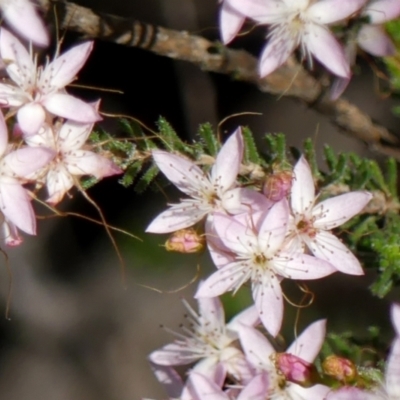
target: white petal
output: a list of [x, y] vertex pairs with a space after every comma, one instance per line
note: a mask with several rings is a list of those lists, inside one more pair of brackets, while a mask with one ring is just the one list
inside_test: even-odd
[[52, 204], [56, 204], [60, 202], [63, 198], [65, 194], [68, 190], [74, 186], [74, 181], [70, 173], [66, 169], [62, 163], [58, 163], [50, 169], [47, 175], [46, 180], [46, 185], [49, 197], [46, 201]]
[[325, 231], [319, 231], [314, 238], [306, 242], [311, 251], [316, 257], [327, 261], [331, 264], [338, 270], [344, 273], [354, 275], [364, 275], [360, 262], [351, 252], [337, 237], [330, 233]]
[[365, 51], [375, 56], [379, 57], [390, 56], [396, 54], [396, 47], [392, 41], [381, 26], [363, 25], [360, 30], [357, 37], [357, 41], [360, 47]]
[[400, 2], [397, 0], [380, 0], [374, 1], [369, 3], [364, 12], [370, 19], [371, 24], [382, 24], [390, 20], [397, 18], [400, 14]]
[[[325, 400], [327, 395], [332, 389], [329, 387], [324, 385], [318, 384], [308, 388], [304, 388], [301, 386], [294, 383], [289, 383], [287, 390], [289, 398], [294, 399], [321, 400]], [[354, 400], [356, 399], [351, 399]]]
[[3, 107], [19, 107], [27, 101], [27, 96], [24, 91], [17, 87], [3, 83], [0, 83], [0, 105]]
[[244, 22], [245, 18], [244, 16], [236, 11], [230, 6], [228, 1], [224, 1], [221, 7], [220, 14], [220, 27], [222, 40], [225, 45], [232, 41], [239, 32]]
[[386, 370], [386, 388], [389, 395], [392, 400], [398, 398], [400, 391], [400, 338], [396, 338], [393, 342], [391, 348], [390, 354], [388, 358]]
[[222, 391], [215, 383], [211, 381], [203, 375], [198, 373], [191, 373], [188, 382], [190, 386], [190, 393], [196, 397], [192, 400], [229, 400], [229, 396]]
[[181, 393], [183, 388], [183, 384], [182, 380], [177, 372], [173, 368], [169, 367], [156, 365], [151, 363], [151, 368], [157, 379], [163, 386], [168, 395], [173, 398], [178, 398]]
[[311, 23], [306, 25], [306, 30], [303, 36], [304, 41], [307, 48], [320, 63], [321, 63], [334, 74], [340, 77], [349, 78], [351, 74], [349, 63], [342, 47], [331, 32], [323, 26]]
[[294, 177], [291, 190], [291, 205], [292, 209], [295, 214], [303, 214], [311, 209], [314, 202], [315, 196], [315, 189], [314, 182], [310, 167], [307, 161], [303, 155], [298, 161], [295, 166], [293, 171]]
[[240, 394], [237, 398], [237, 400], [265, 400], [268, 387], [269, 383], [268, 374], [265, 372], [259, 374], [252, 379], [244, 388]]
[[372, 194], [365, 191], [357, 191], [336, 196], [328, 199], [316, 205], [312, 210], [312, 214], [315, 219], [314, 227], [318, 229], [330, 230], [343, 224], [362, 211], [364, 208], [372, 198]]
[[240, 313], [235, 316], [227, 325], [227, 328], [232, 331], [237, 331], [241, 325], [255, 326], [259, 324], [260, 322], [259, 316], [257, 308], [253, 305], [252, 305]]
[[[213, 298], [198, 298], [199, 312], [203, 326], [208, 331], [214, 331], [219, 332], [225, 325], [225, 319], [224, 310], [221, 301], [217, 296]], [[205, 283], [203, 282], [198, 287]]]
[[79, 149], [84, 145], [91, 132], [93, 127], [93, 123], [80, 123], [69, 120], [63, 124], [58, 133], [58, 139], [60, 147], [64, 151]]
[[197, 354], [191, 350], [188, 346], [186, 342], [182, 343], [171, 343], [164, 346], [161, 349], [153, 351], [148, 357], [150, 361], [158, 365], [168, 366], [185, 365], [193, 362], [203, 357], [202, 355]]
[[263, 24], [269, 24], [277, 22], [286, 17], [286, 14], [288, 7], [284, 2], [278, 2], [274, 0], [225, 0], [234, 8], [242, 14], [259, 22]]
[[233, 187], [236, 181], [243, 155], [243, 140], [241, 130], [239, 127], [229, 138], [225, 143], [219, 152], [214, 165], [211, 171], [211, 180], [214, 188], [217, 188], [217, 193], [221, 194]]
[[0, 156], [4, 154], [7, 148], [8, 140], [8, 131], [4, 117], [4, 116], [1, 110], [0, 111]]
[[391, 318], [393, 326], [396, 332], [396, 336], [400, 336], [400, 305], [398, 304], [393, 304], [391, 308]]
[[32, 102], [25, 105], [18, 110], [17, 117], [20, 128], [24, 134], [28, 135], [32, 135], [38, 133], [44, 122], [46, 117], [45, 111], [41, 105], [37, 103]]
[[327, 24], [339, 21], [349, 17], [358, 10], [365, 4], [365, 0], [324, 0], [316, 2], [309, 7], [307, 11], [307, 17], [312, 19], [315, 22], [321, 24]]

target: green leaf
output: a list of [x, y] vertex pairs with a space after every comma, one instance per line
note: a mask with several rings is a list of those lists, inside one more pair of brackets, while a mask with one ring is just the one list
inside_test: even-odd
[[209, 123], [204, 123], [199, 126], [199, 128], [198, 133], [205, 145], [206, 150], [211, 156], [216, 157], [217, 154], [220, 148], [220, 144], [217, 139], [212, 127], [213, 126]]
[[135, 191], [138, 193], [143, 193], [148, 187], [159, 173], [159, 170], [157, 166], [158, 165], [152, 164], [140, 178], [136, 185], [135, 186]]
[[255, 143], [253, 135], [249, 128], [243, 126], [242, 131], [244, 142], [244, 160], [243, 160], [245, 164], [249, 162], [257, 164], [262, 164], [262, 160], [258, 152], [257, 147]]
[[123, 185], [124, 187], [128, 187], [133, 184], [134, 180], [141, 170], [143, 165], [142, 161], [138, 160], [137, 160], [131, 164], [126, 170], [123, 176], [119, 181], [119, 183]]

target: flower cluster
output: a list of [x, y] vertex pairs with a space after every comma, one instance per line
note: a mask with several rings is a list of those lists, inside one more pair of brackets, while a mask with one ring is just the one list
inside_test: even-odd
[[[224, 0], [221, 8], [220, 19], [221, 35], [224, 43], [228, 43], [237, 35], [246, 18], [250, 18], [258, 24], [269, 26], [268, 41], [260, 57], [259, 72], [261, 77], [268, 75], [284, 63], [296, 48], [300, 47], [303, 57], [307, 59], [312, 67], [312, 56], [334, 74], [342, 79], [339, 89], [335, 91], [334, 96], [338, 97], [345, 87], [351, 76], [350, 66], [355, 55], [357, 44], [364, 50], [376, 56], [386, 56], [394, 53], [394, 47], [382, 28], [382, 24], [400, 15], [400, 3], [396, 0], [284, 0]], [[346, 52], [328, 27], [345, 23], [350, 19], [358, 22], [353, 24], [356, 28], [355, 39], [351, 36], [346, 43]]]
[[[2, 238], [7, 245], [16, 246], [22, 242], [18, 229], [30, 234], [36, 234], [36, 219], [31, 203], [32, 194], [21, 185], [29, 183], [37, 188], [45, 186], [48, 193], [47, 202], [56, 205], [73, 186], [79, 186], [78, 176], [91, 175], [100, 178], [122, 172], [112, 161], [92, 151], [86, 143], [94, 123], [101, 119], [98, 110], [98, 104], [89, 104], [67, 93], [65, 87], [72, 82], [90, 55], [93, 43], [87, 42], [74, 47], [43, 66], [39, 66], [37, 57], [26, 49], [15, 36], [5, 29], [0, 28], [0, 53], [6, 76], [0, 83], [0, 107], [7, 111], [6, 120], [0, 110], [0, 214]], [[26, 27], [30, 26], [35, 31], [32, 35], [34, 42], [45, 45], [47, 41], [47, 33], [43, 35], [41, 22], [35, 22], [37, 17], [29, 1], [22, 0], [7, 3], [4, 7], [5, 17], [16, 30], [21, 31], [22, 27], [13, 25], [15, 14], [21, 11], [21, 15], [26, 19]], [[24, 35], [31, 35], [24, 27]], [[17, 119], [13, 125], [13, 116]], [[8, 135], [10, 126], [12, 135]]]
[[[325, 330], [325, 321], [318, 321], [305, 330], [286, 352], [277, 353], [273, 345], [255, 328], [260, 322], [272, 338], [277, 336], [281, 328], [284, 312], [284, 306], [281, 282], [285, 279], [306, 280], [322, 278], [337, 271], [354, 275], [364, 274], [359, 261], [332, 231], [362, 211], [373, 196], [368, 192], [356, 191], [321, 200], [322, 194], [316, 192], [313, 176], [307, 160], [302, 156], [291, 171], [285, 171], [269, 180], [262, 193], [255, 188], [241, 186], [239, 176], [243, 154], [243, 139], [240, 127], [228, 139], [220, 150], [211, 169], [207, 173], [192, 161], [179, 155], [157, 150], [153, 150], [154, 161], [167, 178], [188, 197], [172, 205], [153, 220], [146, 231], [156, 233], [173, 233], [174, 244], [180, 252], [203, 247], [192, 226], [203, 223], [208, 248], [217, 270], [201, 283], [195, 295], [199, 303], [200, 315], [189, 309], [192, 330], [178, 335], [178, 340], [149, 355], [157, 377], [164, 384], [175, 382], [168, 390], [171, 396], [187, 400], [206, 399], [211, 392], [218, 399], [270, 399], [275, 398], [324, 400], [331, 388], [316, 383], [312, 364], [323, 342]], [[249, 280], [255, 304], [226, 325], [223, 312], [218, 296], [230, 291], [234, 293]], [[179, 379], [172, 366], [197, 362], [191, 371], [186, 385]], [[236, 383], [228, 389], [225, 384], [227, 380]]]

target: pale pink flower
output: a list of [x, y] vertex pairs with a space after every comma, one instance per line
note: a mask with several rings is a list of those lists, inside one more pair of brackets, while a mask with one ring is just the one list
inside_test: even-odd
[[243, 154], [243, 140], [240, 127], [238, 128], [223, 145], [209, 174], [205, 173], [193, 162], [181, 156], [158, 150], [152, 152], [154, 160], [159, 168], [170, 181], [180, 190], [190, 197], [177, 204], [173, 204], [169, 209], [163, 212], [154, 219], [145, 232], [160, 233], [168, 233], [189, 227], [193, 225], [216, 211], [225, 212], [242, 212], [250, 210], [250, 206], [242, 206], [241, 199], [243, 192], [254, 192], [236, 187], [236, 178], [238, 174]]
[[28, 145], [32, 147], [39, 147], [52, 149], [56, 154], [52, 162], [45, 166], [43, 171], [38, 171], [35, 177], [46, 185], [49, 197], [46, 201], [53, 204], [59, 203], [63, 198], [66, 192], [77, 184], [77, 178], [86, 175], [91, 175], [99, 179], [109, 176], [122, 173], [122, 170], [118, 167], [110, 160], [98, 154], [83, 148], [93, 128], [93, 123], [84, 124], [71, 121], [67, 121], [63, 124], [57, 124], [52, 127], [45, 125], [42, 126], [37, 134], [28, 136], [25, 139]]
[[49, 42], [49, 36], [47, 30], [38, 14], [33, 2], [29, 0], [0, 0], [0, 7], [4, 18], [9, 25], [16, 31], [26, 39], [33, 42], [35, 44], [41, 46], [48, 46]]
[[271, 25], [271, 29], [268, 35], [269, 39], [267, 44], [261, 55], [259, 70], [262, 77], [268, 75], [285, 62], [293, 51], [299, 46], [304, 56], [311, 64], [313, 56], [335, 75], [346, 78], [350, 76], [350, 69], [342, 48], [326, 25], [346, 19], [364, 4], [366, 0], [324, 0], [320, 1], [306, 0], [230, 0], [230, 5], [240, 13], [253, 19], [259, 23]]
[[[256, 373], [267, 373], [267, 387], [264, 393], [265, 399], [306, 400], [323, 400], [329, 391], [329, 387], [319, 384], [306, 388], [290, 381], [286, 380], [285, 376], [279, 368], [276, 361], [278, 354], [272, 345], [262, 333], [252, 327], [246, 326], [242, 326], [239, 330], [240, 340], [247, 359], [256, 371]], [[319, 320], [308, 326], [302, 333], [285, 352], [295, 356], [307, 363], [313, 363], [321, 348], [324, 341], [326, 320]]]
[[14, 85], [0, 82], [0, 104], [4, 107], [9, 107], [13, 110], [17, 110], [17, 118], [21, 131], [28, 135], [37, 133], [44, 122], [51, 124], [52, 116], [58, 116], [82, 123], [91, 123], [101, 119], [95, 107], [65, 92], [65, 87], [75, 79], [77, 73], [85, 63], [92, 49], [93, 42], [87, 42], [74, 47], [58, 57], [44, 67], [37, 67], [36, 62], [19, 40], [6, 30], [1, 28], [0, 37], [0, 50], [1, 56], [6, 65], [6, 70]]
[[230, 5], [230, 0], [222, 0], [219, 18], [220, 26], [222, 41], [225, 44], [227, 44], [233, 40], [240, 30], [246, 18], [246, 17], [241, 14], [234, 9]]
[[3, 115], [0, 111], [0, 207], [3, 238], [8, 245], [13, 246], [19, 245], [22, 240], [18, 233], [17, 228], [29, 234], [36, 235], [36, 221], [33, 209], [31, 205], [31, 199], [26, 189], [20, 185], [25, 182], [27, 177], [42, 167], [54, 157], [54, 152], [49, 149], [21, 148], [12, 152], [8, 144], [8, 133]]
[[232, 290], [236, 292], [246, 281], [251, 280], [253, 297], [262, 322], [271, 335], [276, 336], [281, 327], [283, 315], [283, 297], [280, 282], [283, 278], [304, 280], [321, 278], [335, 272], [334, 267], [329, 263], [299, 252], [288, 252], [282, 247], [286, 236], [289, 213], [287, 201], [283, 199], [273, 205], [270, 211], [254, 226], [250, 224], [244, 224], [232, 217], [222, 214], [214, 214], [214, 221], [215, 230], [223, 243], [236, 257], [228, 259], [228, 264], [222, 266], [206, 280], [196, 293], [196, 298], [215, 297]]
[[330, 231], [346, 222], [361, 211], [368, 203], [372, 197], [371, 193], [363, 191], [357, 191], [344, 194], [317, 203], [318, 197], [315, 193], [315, 187], [310, 167], [305, 158], [301, 157], [294, 169], [294, 179], [291, 191], [291, 206], [293, 215], [288, 237], [293, 240], [292, 244], [299, 249], [306, 244], [315, 257], [329, 262], [338, 270], [344, 273], [356, 275], [362, 275], [363, 271], [359, 261], [341, 241]]
[[258, 315], [254, 307], [246, 309], [227, 324], [225, 322], [224, 311], [219, 298], [198, 299], [199, 307], [199, 315], [185, 302], [184, 303], [189, 312], [191, 328], [184, 328], [184, 334], [176, 334], [177, 340], [151, 353], [149, 359], [152, 363], [165, 366], [184, 365], [197, 362], [192, 371], [201, 373], [215, 381], [218, 374], [218, 380], [221, 385], [227, 374], [241, 381], [248, 379], [252, 374], [243, 354], [237, 347], [238, 336], [236, 332], [239, 324], [255, 325], [259, 322]]

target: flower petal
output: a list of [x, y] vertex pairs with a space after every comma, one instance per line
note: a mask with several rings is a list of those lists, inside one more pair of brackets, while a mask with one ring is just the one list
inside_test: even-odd
[[351, 74], [349, 63], [342, 47], [331, 32], [326, 27], [317, 24], [309, 23], [306, 27], [303, 37], [307, 48], [314, 56], [318, 61], [334, 74], [340, 77], [349, 78]]
[[18, 107], [26, 102], [28, 96], [19, 88], [15, 86], [9, 85], [5, 83], [0, 83], [0, 107]]
[[150, 224], [147, 228], [145, 232], [154, 233], [168, 233], [189, 227], [193, 225], [205, 217], [208, 211], [199, 207], [197, 203], [188, 200], [183, 202], [173, 205], [168, 209], [157, 216]]
[[3, 223], [1, 227], [1, 231], [2, 231], [4, 241], [7, 246], [14, 247], [19, 246], [23, 241], [22, 237], [20, 236], [15, 224], [14, 224], [6, 219]]
[[308, 18], [312, 19], [316, 23], [326, 25], [335, 22], [340, 21], [349, 17], [358, 10], [365, 4], [365, 0], [353, 0], [349, 1], [337, 0], [325, 0], [316, 2], [310, 6], [306, 12]]
[[98, 121], [102, 119], [94, 106], [83, 101], [73, 96], [62, 93], [55, 93], [48, 96], [42, 101], [43, 106], [50, 112], [55, 115], [75, 121], [83, 123], [89, 123]]
[[40, 46], [45, 47], [49, 45], [49, 35], [41, 19], [37, 13], [34, 5], [28, 0], [14, 0], [10, 1], [5, 1], [1, 2], [2, 15], [9, 25], [25, 38]]
[[93, 48], [93, 41], [89, 41], [73, 47], [69, 50], [59, 56], [46, 66], [40, 78], [40, 83], [47, 86], [49, 85], [53, 88], [61, 89], [73, 81], [79, 71], [83, 66], [87, 60]]
[[32, 135], [38, 133], [44, 122], [46, 117], [45, 111], [41, 105], [37, 103], [31, 102], [23, 106], [18, 110], [17, 117], [20, 128], [24, 134], [28, 135]]
[[291, 203], [292, 211], [296, 214], [303, 214], [311, 209], [313, 205], [315, 197], [315, 189], [314, 182], [310, 167], [307, 161], [303, 155], [298, 161], [295, 166], [293, 171], [294, 177], [291, 190]]
[[393, 326], [395, 330], [397, 336], [400, 336], [400, 305], [398, 304], [393, 304], [391, 308], [391, 318]]
[[[327, 395], [331, 391], [330, 387], [324, 385], [318, 384], [308, 388], [303, 387], [294, 383], [289, 383], [287, 391], [288, 391], [289, 398], [307, 399], [318, 400], [325, 400]], [[362, 400], [367, 400], [366, 398]]]
[[363, 275], [364, 273], [360, 263], [356, 257], [351, 252], [337, 237], [330, 233], [325, 231], [319, 231], [313, 239], [309, 241], [307, 239], [307, 245], [315, 257], [327, 261], [334, 266], [337, 270], [347, 274], [356, 275]]
[[357, 41], [360, 47], [365, 51], [375, 56], [379, 57], [390, 56], [396, 54], [396, 47], [392, 41], [381, 26], [367, 25], [363, 25], [360, 30], [357, 36]]
[[253, 305], [252, 305], [240, 313], [235, 316], [227, 325], [227, 328], [232, 331], [237, 331], [241, 325], [255, 326], [259, 324], [260, 323], [259, 314], [257, 308]]
[[369, 3], [365, 9], [364, 14], [368, 16], [371, 24], [382, 24], [390, 20], [397, 18], [400, 14], [400, 2], [397, 0], [380, 0], [378, 1], [374, 1]]
[[390, 354], [387, 361], [386, 374], [386, 389], [388, 393], [390, 399], [395, 399], [399, 396], [400, 390], [400, 338], [397, 337], [393, 342], [391, 348]]
[[[224, 310], [221, 301], [217, 296], [213, 298], [198, 298], [199, 312], [201, 320], [205, 327], [208, 331], [212, 331], [219, 332], [225, 325], [225, 319]], [[198, 287], [205, 283], [203, 282]]]
[[17, 181], [13, 182], [7, 182], [0, 181], [0, 198], [1, 212], [13, 223], [20, 229], [25, 232], [32, 235], [36, 235], [36, 221], [34, 212], [30, 200], [30, 198], [27, 192]]
[[93, 123], [81, 123], [68, 120], [61, 127], [58, 133], [58, 141], [59, 145], [63, 151], [79, 149], [85, 144], [91, 132], [93, 127]]
[[54, 205], [60, 202], [63, 198], [65, 194], [68, 190], [74, 186], [74, 182], [73, 178], [62, 163], [58, 163], [51, 168], [48, 172], [46, 179], [46, 183], [47, 191], [49, 196], [46, 201], [47, 202]]
[[294, 355], [312, 364], [320, 351], [323, 343], [325, 339], [326, 327], [326, 319], [315, 322], [308, 326], [301, 334], [291, 345], [286, 351], [285, 353], [289, 353]]
[[170, 367], [162, 366], [151, 363], [151, 368], [157, 379], [163, 386], [169, 397], [176, 398], [180, 397], [183, 388], [183, 384], [182, 380], [179, 375], [174, 369]]
[[229, 396], [225, 393], [213, 382], [202, 374], [194, 372], [190, 374], [188, 384], [190, 387], [190, 392], [194, 398], [193, 400], [229, 400]]
[[169, 366], [186, 365], [198, 360], [204, 356], [201, 354], [199, 355], [192, 351], [186, 349], [187, 345], [185, 341], [185, 343], [171, 343], [164, 346], [158, 350], [153, 351], [148, 358], [151, 362], [158, 365]]
[[323, 201], [315, 206], [312, 211], [312, 214], [315, 219], [314, 226], [316, 229], [330, 230], [343, 224], [362, 211], [364, 208], [372, 198], [372, 194], [365, 191], [357, 191], [336, 196]]
[[208, 179], [200, 168], [191, 161], [180, 156], [163, 151], [155, 150], [152, 153], [154, 160], [158, 167], [169, 180], [180, 190], [190, 196], [195, 196], [199, 194], [199, 190], [210, 185]]
[[269, 24], [274, 23], [278, 20], [282, 18], [287, 10], [288, 6], [283, 2], [278, 2], [274, 0], [228, 0], [230, 6], [237, 10], [238, 12], [263, 24]]
[[4, 117], [3, 113], [0, 110], [0, 156], [4, 154], [7, 148], [8, 140], [8, 131]]
[[240, 167], [243, 155], [243, 140], [241, 130], [239, 127], [229, 138], [222, 147], [218, 154], [214, 165], [211, 170], [211, 179], [213, 186], [217, 191], [217, 193], [221, 194], [234, 186]]
[[246, 385], [237, 398], [237, 400], [265, 400], [268, 389], [269, 381], [267, 372], [263, 372], [257, 375]]
[[282, 292], [279, 280], [275, 274], [266, 272], [261, 276], [259, 277], [259, 281], [252, 281], [252, 292], [256, 307], [259, 313], [260, 320], [271, 335], [275, 337], [279, 332], [282, 324], [284, 307], [283, 302]]
[[220, 19], [220, 28], [222, 40], [225, 45], [232, 41], [239, 32], [244, 22], [245, 18], [243, 15], [239, 13], [229, 5], [229, 1], [225, 0], [221, 7], [219, 19]]

